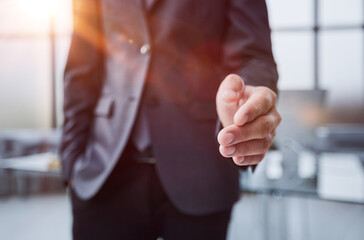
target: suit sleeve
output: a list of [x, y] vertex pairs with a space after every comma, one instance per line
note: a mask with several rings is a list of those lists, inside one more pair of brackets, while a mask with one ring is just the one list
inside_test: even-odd
[[73, 0], [73, 16], [74, 18], [72, 39], [68, 58], [64, 74], [64, 104], [63, 108], [64, 114], [64, 124], [62, 132], [60, 151], [60, 156], [62, 164], [62, 179], [67, 182], [70, 179], [74, 162], [84, 153], [87, 142], [89, 129], [92, 121], [92, 113], [97, 101], [102, 77], [102, 46], [99, 5], [97, 0]]
[[271, 44], [270, 29], [268, 21], [268, 15], [265, 0], [231, 0], [227, 15], [228, 25], [227, 31], [225, 39], [223, 64], [229, 73], [235, 73], [239, 75], [243, 78], [246, 85], [259, 86], [265, 86], [277, 93], [277, 85], [278, 75], [276, 65], [272, 53]]
[[[227, 16], [228, 25], [224, 45], [224, 54], [223, 63], [228, 73], [235, 73], [243, 78], [245, 85], [260, 86], [265, 86], [278, 93], [277, 85], [278, 75], [276, 64], [273, 57], [271, 44], [270, 29], [268, 21], [268, 15], [265, 0], [231, 0]], [[249, 166], [242, 166], [240, 170], [247, 170]], [[257, 165], [251, 165], [253, 173]]]

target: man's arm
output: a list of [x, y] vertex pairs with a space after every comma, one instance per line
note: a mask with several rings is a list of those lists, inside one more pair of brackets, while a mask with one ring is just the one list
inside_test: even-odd
[[229, 25], [225, 39], [224, 58], [223, 64], [230, 73], [235, 73], [243, 78], [245, 85], [258, 86], [265, 86], [277, 93], [277, 85], [278, 75], [275, 61], [272, 54], [270, 33], [271, 33], [268, 21], [268, 15], [265, 0], [231, 0], [228, 16]]
[[275, 134], [275, 130], [280, 122], [280, 116], [276, 109], [277, 87], [277, 83], [278, 75], [275, 62], [272, 55], [270, 33], [266, 5], [264, 0], [232, 0], [228, 16], [229, 25], [225, 41], [224, 58], [224, 62], [225, 68], [231, 73], [235, 73], [226, 77], [221, 84], [216, 98], [217, 104], [217, 111], [221, 122], [224, 128], [220, 132], [218, 136], [221, 154], [226, 157], [232, 157], [235, 163], [241, 166], [254, 165], [260, 162], [271, 144]]
[[64, 77], [64, 122], [60, 152], [62, 162], [63, 180], [68, 181], [71, 175], [73, 165], [77, 158], [83, 154], [87, 141], [89, 129], [92, 119], [92, 113], [99, 95], [101, 81], [102, 67], [102, 37], [100, 23], [100, 12], [97, 0], [73, 0], [73, 6], [74, 26], [68, 59], [65, 70]]

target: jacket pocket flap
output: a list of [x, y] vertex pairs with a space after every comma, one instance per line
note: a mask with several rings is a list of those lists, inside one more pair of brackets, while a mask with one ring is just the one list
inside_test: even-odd
[[106, 117], [111, 117], [113, 110], [114, 103], [114, 99], [111, 97], [101, 97], [98, 101], [98, 102], [94, 110], [94, 115]]

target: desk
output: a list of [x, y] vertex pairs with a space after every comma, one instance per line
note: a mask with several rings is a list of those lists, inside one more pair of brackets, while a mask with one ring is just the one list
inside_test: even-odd
[[55, 192], [64, 191], [64, 187], [61, 181], [61, 174], [59, 165], [54, 165], [52, 169], [52, 163], [58, 163], [58, 157], [52, 153], [42, 153], [40, 154], [35, 154], [27, 156], [4, 159], [0, 159], [0, 175], [3, 179], [0, 190], [0, 196], [8, 196], [12, 194], [16, 194], [24, 196], [37, 192]]
[[318, 198], [325, 200], [338, 201], [352, 203], [364, 204], [364, 172], [363, 165], [360, 159], [356, 154], [344, 153], [322, 153], [318, 154], [305, 152], [300, 155], [295, 163], [284, 160], [282, 154], [278, 151], [269, 151], [262, 162], [258, 166], [254, 174], [247, 172], [242, 172], [240, 182], [241, 190], [249, 192], [267, 194], [279, 196], [288, 194], [291, 195], [304, 195], [305, 197]]
[[[346, 203], [350, 205], [364, 205], [364, 176], [363, 165], [357, 154], [343, 153], [321, 153], [303, 152], [299, 154], [297, 161], [293, 160], [284, 160], [281, 151], [270, 151], [259, 165], [254, 173], [246, 172], [241, 172], [240, 186], [243, 193], [254, 193], [259, 197], [262, 215], [264, 234], [263, 239], [271, 239], [271, 228], [277, 228], [279, 233], [277, 239], [290, 239], [287, 235], [287, 227], [289, 224], [287, 208], [286, 196], [298, 197], [302, 199], [298, 208], [303, 230], [299, 231], [303, 234], [309, 232], [309, 226], [307, 212], [308, 207], [306, 199], [315, 199], [332, 202], [342, 203]], [[273, 217], [277, 222], [275, 226], [271, 227], [272, 223], [268, 221], [273, 218], [269, 215], [269, 202], [273, 199], [279, 200], [279, 208], [278, 215]], [[294, 239], [310, 239], [305, 235], [300, 237]], [[339, 218], [342, 216], [334, 216]]]

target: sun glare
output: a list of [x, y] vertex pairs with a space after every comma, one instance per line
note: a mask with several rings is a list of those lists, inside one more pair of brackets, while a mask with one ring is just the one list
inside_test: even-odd
[[47, 18], [53, 15], [59, 5], [59, 0], [20, 0], [19, 3], [24, 13], [32, 17], [37, 18], [43, 18], [41, 19]]

